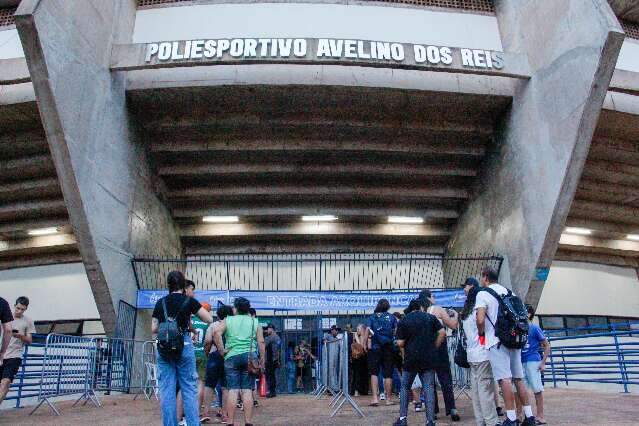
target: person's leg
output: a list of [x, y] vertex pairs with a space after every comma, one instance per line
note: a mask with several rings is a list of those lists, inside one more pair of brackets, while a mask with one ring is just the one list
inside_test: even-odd
[[416, 372], [411, 372], [404, 370], [402, 377], [402, 383], [400, 391], [400, 419], [406, 418], [408, 414], [408, 404], [409, 406], [408, 395], [416, 376]]
[[475, 420], [477, 426], [484, 426], [484, 420], [482, 408], [480, 400], [481, 397], [479, 388], [480, 384], [480, 367], [481, 363], [470, 363], [470, 374], [471, 394], [471, 398]]
[[435, 374], [434, 370], [426, 370], [420, 374], [420, 379], [422, 383], [423, 388], [426, 401], [425, 402], [425, 417], [426, 425], [434, 425], [435, 418], [434, 407], [434, 402], [435, 394], [434, 390], [435, 380]]
[[226, 401], [225, 399], [227, 417], [228, 415], [228, 421], [232, 424], [234, 421], [236, 406], [239, 394], [239, 389], [234, 389], [232, 388], [228, 390]]
[[296, 376], [295, 366], [295, 362], [287, 362], [287, 390], [289, 394], [290, 394], [294, 393]]
[[204, 386], [202, 394], [203, 394], [203, 397], [201, 413], [201, 420], [205, 418], [210, 417], [210, 408], [213, 402], [214, 396], [214, 389], [208, 386]]
[[243, 389], [241, 392], [242, 399], [244, 404], [244, 408], [245, 424], [252, 424], [253, 412], [253, 395], [251, 390], [247, 389]]
[[384, 391], [386, 398], [386, 404], [388, 405], [392, 404], [393, 387], [393, 383], [394, 355], [393, 350], [391, 345], [387, 345], [383, 347], [382, 358], [382, 368], [384, 380]]
[[525, 424], [535, 424], [536, 421], [534, 417], [528, 393], [528, 389], [523, 379], [524, 377], [523, 367], [521, 359], [521, 349], [510, 349], [508, 352], [510, 359], [510, 367], [512, 374], [513, 381], [522, 404], [523, 416], [526, 420]]
[[368, 354], [368, 368], [370, 376], [370, 380], [372, 397], [371, 404], [379, 404], [379, 381], [378, 377], [379, 371], [379, 362], [380, 358], [377, 350], [371, 350]]
[[497, 413], [496, 406], [494, 402], [495, 398], [494, 394], [495, 390], [493, 377], [489, 361], [479, 363], [477, 370], [477, 383], [481, 415], [486, 426], [494, 426], [499, 424], [499, 419]]
[[[523, 417], [523, 407], [520, 396], [519, 397], [519, 392], [517, 392], [515, 386], [513, 385], [514, 388], [515, 404], [516, 415], [519, 420]], [[514, 384], [514, 379], [513, 382]]]
[[274, 366], [271, 366], [267, 371], [267, 380], [269, 395], [273, 397], [276, 396], [276, 370]]
[[157, 358], [158, 378], [158, 384], [161, 403], [161, 409], [164, 426], [173, 426], [177, 424], [176, 395], [176, 366], [174, 362], [165, 360], [160, 354]]
[[537, 412], [536, 410], [536, 419], [540, 421], [545, 422], [543, 395], [543, 391], [534, 394], [535, 398]]
[[507, 416], [510, 421], [516, 421], [515, 403], [512, 385], [511, 360], [509, 350], [499, 344], [490, 348], [488, 353], [490, 363], [494, 378], [498, 381], [501, 389]]
[[6, 378], [2, 378], [0, 381], [0, 404], [2, 403], [8, 392], [11, 383], [10, 379]]
[[177, 363], [177, 376], [180, 384], [180, 388], [182, 396], [184, 413], [184, 417], [188, 425], [197, 425], [199, 422], [199, 411], [197, 390], [198, 374], [197, 376], [194, 348], [188, 336], [189, 342], [185, 341], [185, 345], [180, 359]]
[[457, 417], [454, 394], [452, 379], [452, 375], [450, 369], [450, 365], [448, 364], [445, 366], [437, 367], [436, 371], [437, 377], [441, 387], [444, 399], [445, 405], [446, 415], [450, 415], [453, 417]]

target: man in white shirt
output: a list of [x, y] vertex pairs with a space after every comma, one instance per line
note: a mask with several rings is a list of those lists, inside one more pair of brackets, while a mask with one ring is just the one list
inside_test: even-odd
[[11, 324], [11, 338], [2, 363], [0, 366], [0, 402], [1, 404], [8, 392], [11, 384], [19, 370], [22, 360], [24, 346], [32, 343], [32, 333], [36, 333], [34, 322], [23, 313], [27, 310], [29, 303], [29, 298], [22, 296], [17, 299], [14, 308], [13, 317], [15, 318]]
[[[494, 326], [497, 321], [499, 301], [486, 290], [478, 292], [475, 307], [477, 311], [477, 325], [480, 341], [488, 350], [488, 356], [494, 377], [498, 381], [501, 388], [506, 409], [507, 418], [502, 426], [513, 426], [517, 425], [514, 394], [512, 388], [513, 382], [518, 392], [521, 397], [525, 418], [521, 426], [534, 426], [536, 422], [529, 404], [527, 389], [522, 380], [524, 375], [521, 360], [521, 349], [510, 349], [501, 344], [499, 339], [495, 334]], [[501, 296], [508, 294], [508, 289], [498, 284], [498, 274], [493, 268], [487, 267], [482, 270], [480, 282], [481, 288], [489, 288]]]

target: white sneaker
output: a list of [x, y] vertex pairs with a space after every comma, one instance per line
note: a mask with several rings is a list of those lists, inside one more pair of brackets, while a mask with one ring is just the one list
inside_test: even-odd
[[380, 400], [382, 400], [382, 401], [386, 399], [385, 393], [381, 393], [380, 396]]
[[178, 424], [178, 426], [186, 426], [187, 424], [185, 419], [182, 419]]

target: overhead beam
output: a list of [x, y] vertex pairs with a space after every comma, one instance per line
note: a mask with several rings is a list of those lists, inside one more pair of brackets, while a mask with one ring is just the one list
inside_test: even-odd
[[41, 236], [27, 238], [18, 240], [6, 240], [0, 241], [0, 256], [6, 256], [15, 252], [28, 252], [32, 250], [51, 247], [74, 246], [76, 245], [76, 238], [71, 234], [57, 234], [53, 235]]
[[7, 259], [0, 257], [0, 270], [49, 265], [54, 265], [68, 263], [78, 263], [82, 261], [81, 257], [77, 249], [77, 245], [71, 246], [63, 246], [62, 249], [68, 249], [69, 251], [65, 251], [58, 253], [52, 253], [48, 252], [42, 253], [37, 253], [31, 252], [26, 256], [18, 256], [15, 258], [9, 258]]
[[576, 252], [574, 246], [567, 246], [560, 245], [555, 257], [554, 261], [561, 261], [582, 262], [625, 267], [639, 268], [639, 258], [611, 254], [595, 253], [578, 250]]
[[21, 181], [10, 183], [5, 183], [0, 186], [0, 200], [9, 201], [23, 199], [30, 199], [50, 197], [57, 195], [61, 196], [60, 188], [56, 178], [46, 178], [44, 179], [38, 179]]
[[9, 59], [0, 59], [0, 86], [17, 84], [29, 82], [31, 81], [31, 79], [26, 61], [24, 58], [11, 58]]
[[586, 177], [582, 177], [575, 196], [578, 199], [619, 204], [627, 204], [639, 200], [639, 187], [634, 185], [629, 185], [621, 183], [614, 184], [610, 183], [603, 183]]
[[602, 221], [618, 222], [632, 225], [639, 224], [639, 208], [614, 204], [596, 202], [592, 201], [574, 200], [572, 204], [571, 215], [576, 218], [597, 220]]
[[327, 140], [311, 140], [307, 139], [291, 140], [252, 138], [244, 140], [237, 140], [221, 139], [209, 141], [202, 141], [184, 140], [177, 138], [170, 141], [153, 143], [150, 147], [151, 152], [158, 153], [193, 152], [213, 152], [217, 151], [238, 152], [256, 151], [261, 152], [273, 151], [315, 153], [330, 151], [372, 152], [389, 153], [449, 155], [457, 155], [473, 157], [482, 157], [485, 153], [485, 146], [481, 144], [445, 143], [421, 143], [417, 141], [412, 144], [402, 144], [401, 141], [381, 142], [366, 140], [351, 140], [347, 141]]
[[255, 224], [238, 223], [234, 224], [208, 224], [186, 225], [181, 227], [180, 236], [185, 237], [212, 238], [243, 236], [282, 236], [286, 235], [295, 236], [327, 236], [331, 235], [346, 236], [408, 237], [433, 238], [447, 237], [450, 233], [447, 227], [434, 225], [411, 225], [377, 224], [331, 223], [304, 222], [287, 225]]
[[609, 234], [615, 234], [621, 238], [629, 234], [639, 234], [639, 224], [634, 225], [602, 220], [596, 220], [588, 217], [589, 215], [585, 214], [586, 217], [574, 217], [571, 213], [566, 222], [566, 227], [576, 227], [589, 229], [598, 233]]
[[639, 242], [625, 239], [606, 239], [589, 236], [562, 234], [560, 241], [560, 246], [564, 247], [569, 246], [573, 248], [578, 247], [586, 251], [590, 249], [594, 252], [614, 253], [618, 254], [622, 253], [627, 256], [639, 257]]
[[308, 205], [302, 205], [298, 203], [291, 205], [279, 203], [279, 206], [231, 207], [227, 207], [223, 205], [216, 205], [209, 208], [172, 208], [173, 217], [180, 219], [185, 218], [200, 218], [211, 215], [227, 216], [236, 215], [240, 216], [263, 217], [269, 216], [274, 217], [300, 217], [306, 215], [331, 214], [339, 216], [362, 217], [404, 216], [421, 217], [427, 219], [455, 219], [460, 215], [455, 209], [435, 208], [420, 208], [398, 207], [379, 208], [361, 207], [332, 207], [328, 204]]
[[444, 243], [428, 241], [407, 241], [399, 242], [395, 240], [373, 241], [359, 241], [352, 238], [345, 240], [336, 239], [292, 240], [278, 241], [274, 238], [258, 241], [253, 238], [245, 240], [224, 241], [205, 239], [187, 239], [183, 242], [186, 256], [200, 255], [221, 254], [271, 253], [276, 254], [289, 253], [293, 254], [302, 253], [351, 253], [355, 252], [362, 253], [395, 253], [408, 254], [412, 253], [441, 255], [444, 251]]
[[437, 165], [418, 166], [408, 165], [344, 163], [326, 165], [314, 164], [269, 163], [265, 164], [248, 163], [214, 164], [186, 164], [158, 167], [158, 174], [162, 176], [206, 176], [229, 177], [245, 177], [249, 175], [274, 174], [290, 175], [295, 174], [318, 175], [372, 175], [384, 177], [390, 176], [397, 177], [405, 176], [416, 177], [449, 176], [462, 176], [471, 177], [476, 176], [477, 172], [476, 168], [469, 167]]
[[14, 177], [17, 176], [23, 177], [30, 176], [42, 176], [51, 174], [55, 172], [55, 170], [51, 156], [46, 154], [27, 157], [8, 160], [4, 161], [0, 161], [0, 178]]
[[49, 216], [45, 218], [29, 220], [17, 220], [6, 223], [0, 223], [0, 234], [4, 234], [25, 233], [30, 230], [34, 229], [55, 227], [60, 228], [71, 229], [66, 214], [53, 217]]
[[617, 184], [634, 185], [639, 185], [639, 166], [634, 166], [626, 164], [616, 163], [606, 161], [590, 160], [587, 162], [583, 172], [583, 177], [595, 180]]
[[209, 186], [205, 187], [191, 187], [183, 189], [168, 190], [168, 197], [176, 199], [210, 197], [237, 197], [283, 196], [315, 196], [320, 197], [325, 196], [381, 199], [434, 198], [446, 198], [467, 199], [469, 195], [468, 190], [464, 188], [447, 187], [441, 186], [400, 188], [402, 187], [328, 186], [311, 186], [305, 187], [292, 185], [286, 186], [272, 186], [246, 185], [248, 186], [224, 187]]
[[32, 201], [24, 201], [0, 205], [0, 220], [20, 219], [21, 218], [37, 216], [47, 216], [56, 215], [62, 213], [66, 213], [66, 206], [64, 200], [60, 199], [56, 199], [54, 200]]

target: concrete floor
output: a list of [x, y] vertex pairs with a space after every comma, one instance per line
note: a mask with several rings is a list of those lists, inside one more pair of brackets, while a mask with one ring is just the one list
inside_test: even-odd
[[[81, 407], [71, 407], [72, 401], [64, 401], [56, 404], [62, 413], [62, 417], [54, 417], [46, 407], [42, 407], [32, 416], [28, 416], [28, 409], [10, 409], [0, 411], [0, 424], [23, 425], [161, 425], [158, 403], [140, 399], [133, 401], [131, 396], [120, 396], [102, 397], [103, 408], [98, 408], [88, 405]], [[548, 389], [546, 395], [546, 407], [548, 425], [636, 425], [639, 402], [639, 395], [633, 394], [605, 393], [573, 389]], [[253, 422], [258, 425], [302, 425], [306, 426], [321, 425], [391, 425], [398, 414], [398, 406], [372, 408], [367, 406], [368, 398], [357, 398], [366, 415], [366, 419], [360, 419], [349, 409], [343, 411], [333, 419], [328, 418], [327, 400], [316, 401], [307, 396], [302, 395], [286, 396], [268, 400], [262, 399]], [[438, 425], [474, 425], [470, 401], [463, 396], [457, 401], [462, 417], [462, 422], [452, 423], [446, 419], [439, 420]], [[409, 424], [423, 424], [423, 416], [411, 413], [409, 417]], [[236, 425], [244, 425], [241, 413], [236, 418]]]

